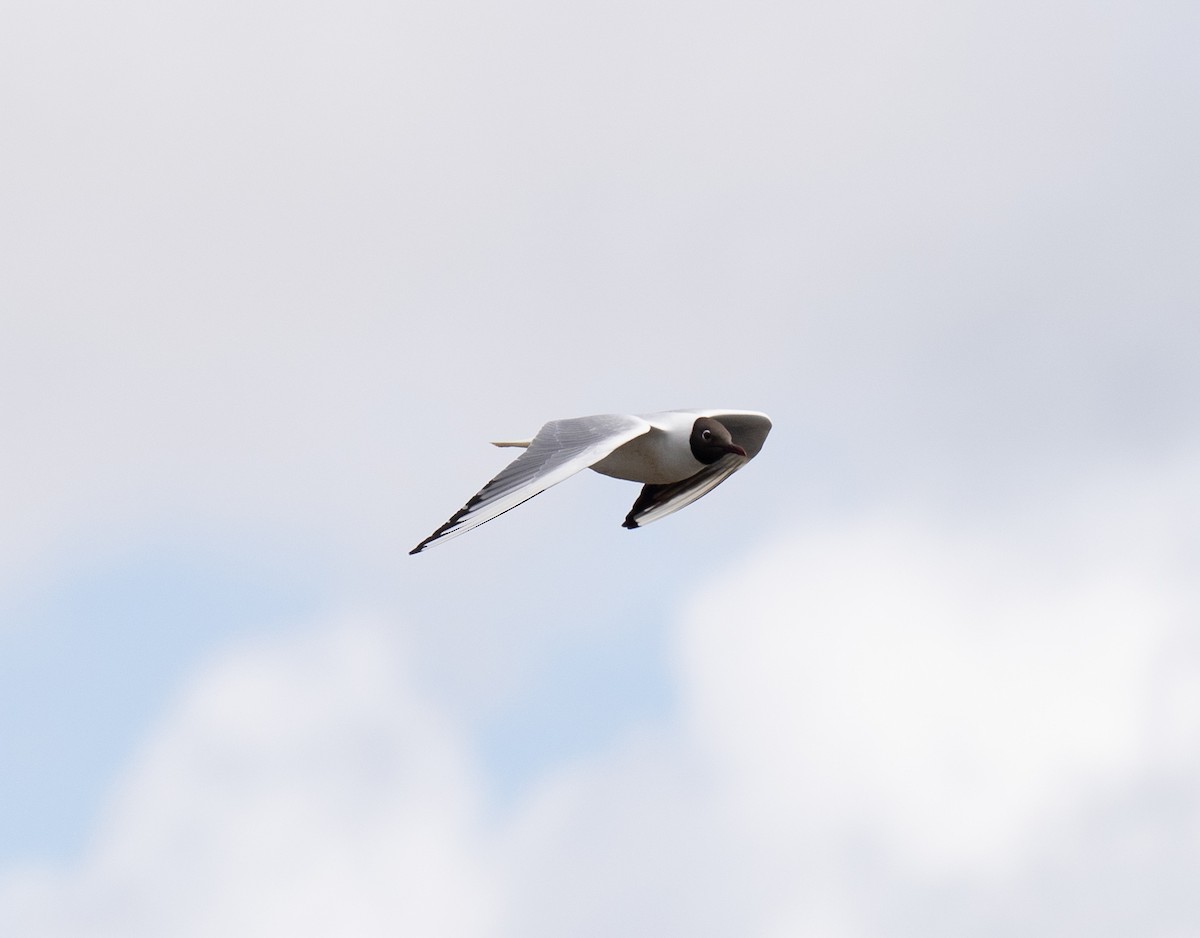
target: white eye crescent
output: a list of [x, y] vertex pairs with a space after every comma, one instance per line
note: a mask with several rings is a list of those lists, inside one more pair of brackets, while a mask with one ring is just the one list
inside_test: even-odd
[[711, 431], [707, 429], [702, 432], [702, 439], [706, 440], [706, 441], [711, 439], [712, 435]]

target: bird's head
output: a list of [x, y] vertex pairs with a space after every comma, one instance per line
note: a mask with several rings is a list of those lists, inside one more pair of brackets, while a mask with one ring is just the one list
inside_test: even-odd
[[701, 463], [707, 465], [715, 462], [729, 452], [743, 457], [747, 456], [746, 451], [732, 440], [732, 436], [723, 424], [712, 418], [700, 417], [694, 423], [689, 443], [694, 457]]

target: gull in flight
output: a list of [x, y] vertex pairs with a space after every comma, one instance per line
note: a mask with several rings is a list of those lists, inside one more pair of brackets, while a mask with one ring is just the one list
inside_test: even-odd
[[727, 410], [678, 410], [642, 415], [607, 414], [557, 420], [546, 423], [532, 440], [497, 442], [496, 447], [522, 447], [526, 450], [489, 482], [442, 526], [409, 552], [414, 555], [432, 545], [464, 533], [496, 517], [584, 469], [643, 484], [643, 488], [624, 521], [624, 528], [637, 528], [671, 514], [705, 495], [759, 453], [772, 426], [768, 417], [760, 412]]

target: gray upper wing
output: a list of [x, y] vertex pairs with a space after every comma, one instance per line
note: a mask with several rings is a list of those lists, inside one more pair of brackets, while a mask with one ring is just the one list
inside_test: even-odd
[[552, 421], [545, 424], [522, 455], [511, 463], [489, 482], [443, 525], [409, 553], [418, 553], [435, 542], [459, 535], [494, 518], [602, 459], [630, 440], [649, 431], [652, 426], [640, 417], [628, 415], [596, 415]]

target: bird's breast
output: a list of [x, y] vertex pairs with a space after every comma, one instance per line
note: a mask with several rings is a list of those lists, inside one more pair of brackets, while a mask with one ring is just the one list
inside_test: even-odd
[[641, 483], [666, 484], [677, 482], [690, 477], [704, 467], [693, 457], [687, 437], [679, 438], [677, 434], [670, 434], [656, 428], [626, 443], [591, 467], [594, 471], [612, 477]]

